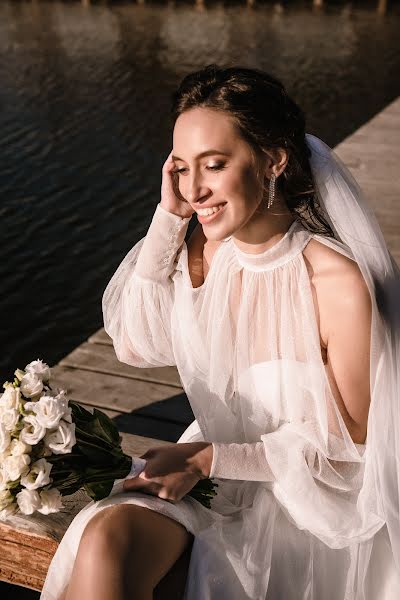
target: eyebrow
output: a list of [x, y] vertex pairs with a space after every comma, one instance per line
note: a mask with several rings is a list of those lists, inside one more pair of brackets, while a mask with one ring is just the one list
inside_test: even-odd
[[[214, 149], [210, 149], [210, 150], [205, 151], [197, 155], [195, 158], [201, 158], [205, 156], [213, 155], [217, 154], [221, 155], [230, 156], [230, 154], [225, 152]], [[184, 160], [178, 157], [173, 155], [172, 158], [174, 160], [179, 160], [184, 161]]]

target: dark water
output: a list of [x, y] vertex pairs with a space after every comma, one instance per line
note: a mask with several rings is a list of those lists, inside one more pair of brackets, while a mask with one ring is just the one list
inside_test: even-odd
[[385, 16], [378, 15], [374, 4], [336, 3], [316, 10], [311, 2], [280, 5], [267, 2], [250, 7], [242, 3], [206, 2], [205, 6], [182, 2], [99, 4], [1, 1], [0, 6], [0, 221], [1, 227], [0, 296], [1, 334], [0, 375], [3, 382], [17, 368], [38, 357], [53, 365], [102, 325], [101, 297], [108, 280], [127, 251], [145, 234], [159, 197], [162, 165], [171, 148], [171, 128], [168, 118], [170, 94], [185, 74], [212, 62], [260, 67], [283, 79], [289, 91], [308, 114], [308, 130], [335, 145], [400, 94], [400, 9], [394, 1]]

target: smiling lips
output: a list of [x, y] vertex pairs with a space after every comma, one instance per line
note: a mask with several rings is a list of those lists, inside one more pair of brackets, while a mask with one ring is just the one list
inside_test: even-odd
[[198, 209], [196, 211], [198, 215], [203, 216], [209, 216], [219, 211], [226, 203], [221, 204], [210, 207]]
[[225, 203], [211, 207], [200, 209], [196, 211], [197, 213], [198, 220], [200, 223], [205, 225], [210, 223], [219, 218], [220, 214], [225, 210], [227, 203]]

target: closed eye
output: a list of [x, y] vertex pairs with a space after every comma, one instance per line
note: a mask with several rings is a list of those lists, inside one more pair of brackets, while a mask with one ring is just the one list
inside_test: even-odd
[[[213, 171], [219, 171], [225, 168], [225, 166], [223, 165], [215, 165], [211, 166], [207, 166], [206, 168]], [[181, 168], [174, 171], [172, 172], [174, 173], [181, 174], [188, 170], [185, 168]]]

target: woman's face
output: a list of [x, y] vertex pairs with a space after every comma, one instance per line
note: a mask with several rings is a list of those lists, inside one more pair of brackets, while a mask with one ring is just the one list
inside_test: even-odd
[[262, 199], [263, 174], [257, 177], [256, 167], [250, 147], [238, 133], [229, 115], [206, 108], [195, 108], [181, 114], [176, 121], [173, 134], [173, 157], [176, 167], [179, 191], [196, 212], [205, 207], [223, 205], [222, 210], [212, 217], [209, 223], [204, 222], [210, 218], [197, 215], [202, 225], [206, 237], [211, 240], [221, 240], [239, 231], [253, 220], [259, 218], [259, 213], [255, 214]]

